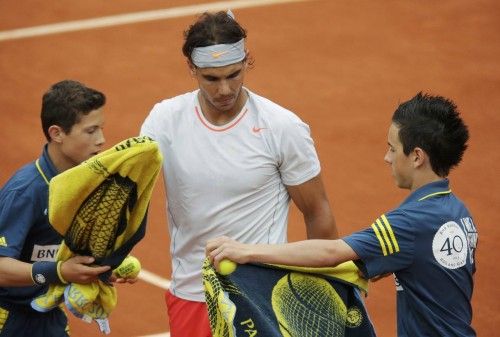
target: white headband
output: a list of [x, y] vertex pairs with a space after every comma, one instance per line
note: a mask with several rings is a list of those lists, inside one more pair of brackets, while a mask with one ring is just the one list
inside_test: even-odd
[[192, 52], [191, 57], [193, 64], [200, 68], [220, 67], [236, 63], [242, 61], [246, 56], [244, 42], [244, 38], [233, 44], [220, 44], [203, 47], [194, 48]]

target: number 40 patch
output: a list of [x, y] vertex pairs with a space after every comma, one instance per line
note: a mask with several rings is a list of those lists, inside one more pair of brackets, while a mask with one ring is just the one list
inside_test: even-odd
[[467, 239], [463, 230], [456, 222], [451, 221], [442, 225], [436, 233], [434, 237], [432, 245], [434, 257], [438, 262], [442, 266], [449, 269], [456, 269], [465, 265], [468, 251], [468, 246]]

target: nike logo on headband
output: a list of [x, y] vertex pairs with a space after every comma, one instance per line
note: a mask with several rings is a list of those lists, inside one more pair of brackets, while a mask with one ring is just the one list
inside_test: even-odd
[[218, 58], [224, 55], [225, 54], [226, 54], [230, 51], [223, 51], [219, 52], [214, 52], [211, 54], [213, 58], [217, 59]]

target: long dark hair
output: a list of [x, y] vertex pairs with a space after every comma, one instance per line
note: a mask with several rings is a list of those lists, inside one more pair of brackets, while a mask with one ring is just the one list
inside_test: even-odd
[[197, 21], [188, 28], [184, 33], [185, 40], [182, 49], [183, 53], [188, 59], [192, 63], [191, 55], [194, 49], [198, 47], [204, 47], [217, 44], [230, 44], [235, 43], [247, 37], [246, 30], [235, 20], [224, 11], [218, 11], [220, 12], [212, 13], [206, 12], [200, 15]]

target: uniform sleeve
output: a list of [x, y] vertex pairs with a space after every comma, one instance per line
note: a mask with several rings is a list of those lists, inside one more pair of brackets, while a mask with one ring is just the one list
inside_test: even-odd
[[301, 184], [311, 179], [320, 173], [320, 165], [312, 137], [311, 138], [309, 126], [303, 122], [299, 118], [295, 118], [285, 125], [280, 142], [279, 152], [281, 161], [279, 167], [282, 178], [284, 184], [293, 186]]
[[35, 222], [33, 207], [34, 202], [25, 196], [21, 195], [16, 191], [4, 191], [0, 198], [0, 256], [5, 256], [15, 258], [19, 258], [21, 254], [25, 239], [29, 232], [31, 227]]
[[366, 229], [343, 238], [344, 241], [356, 252], [360, 259], [357, 264], [364, 273], [369, 278], [379, 275], [395, 272], [405, 268], [412, 264], [414, 256], [414, 246], [415, 234], [412, 225], [403, 211], [397, 210], [382, 215], [374, 221], [372, 225]]

